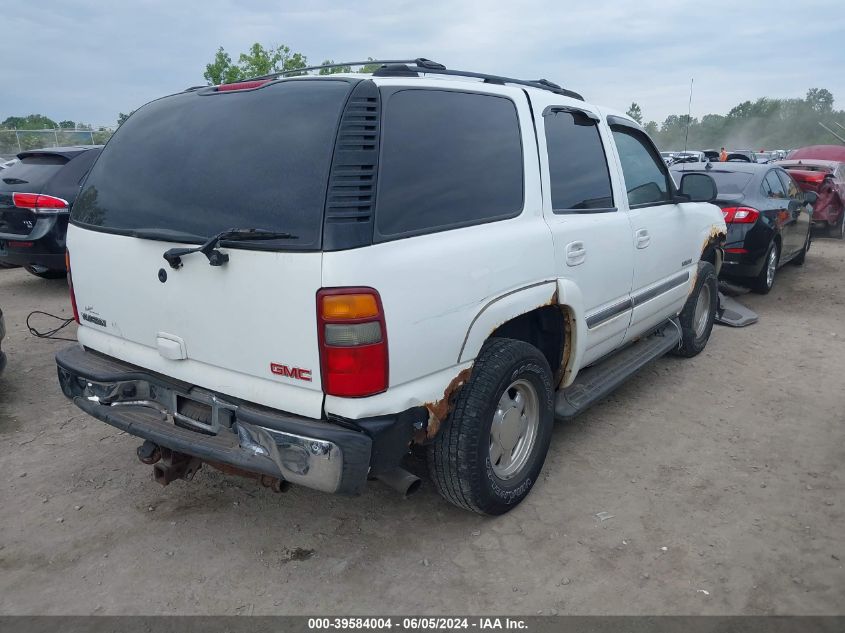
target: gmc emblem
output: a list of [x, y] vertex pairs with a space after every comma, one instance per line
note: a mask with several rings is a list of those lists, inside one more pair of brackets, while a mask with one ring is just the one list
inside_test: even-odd
[[312, 371], [307, 369], [299, 368], [276, 363], [270, 363], [270, 369], [273, 374], [289, 378], [310, 382], [312, 381]]

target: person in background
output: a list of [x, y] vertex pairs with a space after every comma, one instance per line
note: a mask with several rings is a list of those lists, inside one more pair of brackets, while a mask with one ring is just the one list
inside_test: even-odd
[[722, 162], [727, 162], [727, 153], [725, 147], [721, 147], [720, 153], [719, 156], [719, 161]]

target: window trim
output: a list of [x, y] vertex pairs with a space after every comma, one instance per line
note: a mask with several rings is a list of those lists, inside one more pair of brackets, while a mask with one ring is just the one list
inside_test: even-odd
[[[522, 129], [522, 121], [516, 101], [509, 96], [496, 93], [472, 90], [445, 88], [426, 86], [388, 86], [382, 85], [378, 87], [381, 91], [382, 109], [380, 125], [382, 131], [379, 141], [379, 155], [376, 198], [373, 220], [373, 245], [414, 237], [497, 222], [517, 218], [526, 211], [526, 167], [525, 144]], [[520, 152], [522, 169], [520, 175], [521, 180], [522, 202], [520, 207], [511, 213], [474, 220], [469, 220], [433, 227], [427, 227], [399, 233], [383, 234], [379, 231], [378, 224], [380, 192], [383, 182], [381, 175], [385, 137], [385, 123], [389, 99], [399, 93], [408, 91], [443, 92], [476, 95], [503, 99], [510, 102], [513, 107], [520, 146]]]
[[[658, 167], [664, 174], [666, 180], [668, 200], [664, 200], [653, 202], [639, 203], [633, 205], [628, 201], [628, 209], [637, 209], [669, 205], [675, 205], [684, 201], [679, 199], [678, 191], [670, 172], [653, 141], [642, 127], [633, 122], [618, 116], [611, 115], [607, 117], [611, 132], [618, 131], [642, 140], [646, 149], [655, 161]], [[625, 177], [624, 170], [617, 145], [616, 151], [623, 181]], [[627, 183], [625, 184], [626, 202], [628, 199]]]
[[[615, 203], [615, 198], [613, 188], [613, 180], [611, 174], [611, 167], [606, 146], [599, 128], [601, 118], [590, 110], [582, 107], [566, 105], [549, 105], [542, 111], [544, 136], [549, 180], [549, 198], [551, 211], [555, 215], [582, 215], [618, 212], [618, 207]], [[582, 209], [566, 208], [559, 208], [554, 205], [551, 188], [551, 156], [549, 152], [549, 138], [547, 133], [546, 118], [560, 112], [569, 113], [574, 115], [579, 114], [587, 117], [592, 122], [597, 134], [607, 170], [608, 184], [610, 188], [610, 195], [612, 206], [608, 207]]]

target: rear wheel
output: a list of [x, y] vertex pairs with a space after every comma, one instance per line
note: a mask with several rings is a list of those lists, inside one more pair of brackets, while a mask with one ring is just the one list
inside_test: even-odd
[[845, 208], [843, 208], [840, 213], [840, 216], [838, 222], [832, 230], [832, 234], [839, 239], [845, 240]]
[[680, 356], [693, 357], [704, 349], [709, 339], [714, 324], [718, 298], [718, 278], [714, 267], [710, 262], [699, 261], [697, 275], [694, 287], [679, 317], [682, 330], [681, 345], [675, 353]]
[[779, 259], [779, 248], [777, 242], [772, 242], [765, 257], [763, 266], [757, 277], [751, 282], [750, 287], [753, 292], [760, 294], [766, 294], [770, 292], [773, 286]]
[[439, 493], [449, 502], [459, 507], [482, 514], [498, 515], [509, 511], [527, 496], [539, 476], [550, 442], [553, 423], [553, 393], [552, 374], [546, 359], [538, 349], [522, 341], [495, 337], [485, 344], [476, 361], [469, 379], [457, 396], [454, 409], [428, 450], [427, 458], [431, 477]]
[[49, 269], [43, 266], [35, 265], [29, 265], [24, 267], [27, 272], [40, 278], [47, 279], [60, 279], [66, 277], [66, 272], [62, 270]]

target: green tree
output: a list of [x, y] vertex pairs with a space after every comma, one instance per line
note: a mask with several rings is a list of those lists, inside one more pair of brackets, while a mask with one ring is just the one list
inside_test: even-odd
[[641, 109], [639, 105], [635, 102], [633, 102], [627, 111], [627, 115], [634, 119], [637, 123], [642, 124], [643, 118]]
[[71, 129], [75, 128], [76, 124], [74, 121], [69, 120], [65, 120], [59, 122], [58, 126], [63, 129]]
[[127, 114], [120, 112], [117, 119], [118, 127], [125, 123], [127, 119], [131, 116], [132, 113], [134, 113], [134, 109]]
[[[348, 73], [352, 71], [351, 66], [345, 65], [332, 68], [323, 68], [319, 70], [318, 75], [326, 75], [342, 73]], [[321, 65], [328, 65], [336, 63], [330, 59], [328, 60], [324, 60]]]
[[828, 90], [821, 88], [812, 88], [808, 90], [805, 101], [815, 112], [822, 113], [830, 113], [833, 109], [834, 97]]
[[254, 43], [247, 52], [239, 55], [237, 64], [233, 63], [230, 55], [220, 46], [212, 62], [207, 65], [203, 76], [210, 85], [234, 82], [279, 72], [292, 71], [307, 66], [307, 58], [300, 53], [292, 52], [288, 46], [282, 45], [266, 48], [259, 43]]
[[24, 117], [11, 116], [0, 123], [0, 127], [8, 129], [34, 130], [38, 129], [57, 128], [58, 124], [53, 120], [41, 114], [31, 114]]

